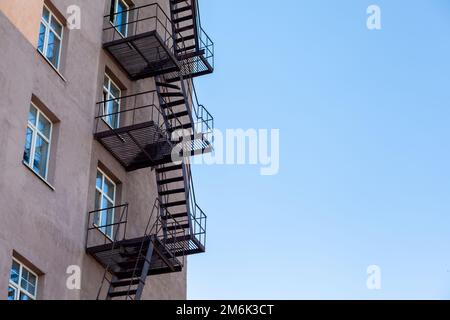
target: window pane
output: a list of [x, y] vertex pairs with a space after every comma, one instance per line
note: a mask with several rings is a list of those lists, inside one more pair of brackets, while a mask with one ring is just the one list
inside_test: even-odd
[[[96, 189], [95, 196], [95, 210], [97, 210], [101, 209], [101, 193], [97, 190]], [[100, 225], [100, 219], [101, 211], [94, 212], [93, 223], [98, 226]]]
[[111, 0], [111, 4], [110, 17], [110, 21], [113, 22], [115, 21], [115, 14], [116, 10], [115, 8], [116, 0]]
[[119, 1], [117, 10], [116, 19], [116, 25], [118, 30], [122, 35], [126, 36], [127, 34], [128, 13], [127, 11], [128, 9], [123, 2], [124, 1]]
[[[102, 232], [109, 236], [111, 235], [111, 233], [112, 227], [107, 225], [111, 224], [113, 212], [113, 209], [108, 209], [110, 210], [105, 210], [101, 211], [100, 217], [99, 226]], [[103, 196], [101, 208], [104, 209], [110, 208], [114, 205], [109, 201], [104, 197]]]
[[95, 198], [95, 210], [97, 210], [101, 209], [101, 193], [97, 190], [96, 189]]
[[20, 266], [17, 262], [13, 261], [10, 273], [10, 280], [18, 285], [19, 281]]
[[98, 171], [97, 170], [96, 185], [101, 191], [102, 189], [102, 178], [103, 178], [102, 174]]
[[42, 23], [41, 22], [40, 27], [38, 42], [38, 49], [42, 54], [44, 51], [44, 46], [45, 40], [46, 28], [44, 24]]
[[46, 137], [49, 139], [50, 139], [50, 134], [51, 124], [41, 113], [39, 117], [38, 127], [39, 131]]
[[33, 132], [28, 126], [26, 134], [26, 139], [25, 146], [24, 155], [23, 159], [25, 163], [29, 165], [30, 164], [31, 154], [32, 140]]
[[120, 111], [120, 106], [118, 101], [109, 101], [105, 104], [105, 108], [104, 113], [106, 116], [104, 120], [113, 128], [118, 128], [118, 122], [119, 116], [118, 112]]
[[21, 292], [20, 295], [19, 300], [34, 300], [25, 294]]
[[104, 81], [104, 88], [107, 90], [109, 90], [109, 79], [105, 74]]
[[7, 300], [15, 300], [16, 293], [16, 289], [10, 286], [8, 288], [8, 295]]
[[48, 156], [48, 152], [49, 146], [47, 142], [38, 134], [36, 140], [33, 168], [41, 177], [46, 178], [46, 169]]
[[28, 271], [27, 269], [23, 268], [22, 273], [21, 288], [33, 295], [35, 295], [36, 287], [36, 276], [35, 276]]
[[46, 7], [43, 8], [43, 12], [42, 16], [44, 20], [48, 22], [49, 20], [50, 13], [49, 12]]
[[52, 28], [56, 33], [57, 34], [61, 37], [62, 33], [62, 27], [59, 23], [55, 18], [56, 17], [52, 16], [51, 21], [51, 26]]
[[[111, 209], [107, 211], [106, 220], [106, 225], [108, 225], [108, 227], [106, 229], [106, 234], [111, 238], [113, 238], [113, 227], [115, 226], [111, 225], [114, 223], [113, 219], [114, 215], [114, 211], [115, 210]], [[110, 206], [112, 205], [111, 203]]]
[[117, 87], [112, 83], [111, 82], [111, 86], [110, 90], [113, 97], [110, 98], [116, 98], [120, 97], [120, 89]]
[[105, 183], [103, 191], [111, 200], [114, 200], [115, 187], [114, 186], [108, 179], [105, 179]]
[[60, 41], [51, 30], [49, 34], [48, 44], [46, 56], [48, 60], [52, 63], [55, 68], [58, 68], [59, 64], [59, 55], [61, 43]]
[[32, 105], [31, 105], [28, 117], [28, 120], [31, 124], [36, 125], [37, 111], [37, 109]]

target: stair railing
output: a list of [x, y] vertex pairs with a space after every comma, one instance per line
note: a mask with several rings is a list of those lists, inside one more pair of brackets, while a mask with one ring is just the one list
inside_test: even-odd
[[188, 206], [188, 211], [190, 219], [190, 233], [198, 242], [202, 247], [203, 251], [206, 246], [206, 230], [207, 216], [197, 203], [194, 184], [190, 165], [183, 163], [183, 172], [185, 179], [185, 183], [186, 197]]
[[[158, 95], [157, 90], [152, 90], [139, 93], [122, 96], [117, 98], [105, 99], [97, 103], [98, 112], [95, 118], [95, 127], [94, 134], [109, 130], [115, 133], [118, 138], [122, 139], [118, 133], [117, 134], [118, 129], [146, 122], [153, 121], [160, 130], [162, 132], [166, 132], [165, 123], [163, 115], [159, 108], [157, 107]], [[115, 112], [106, 112], [110, 104], [115, 104], [118, 106], [119, 110]]]
[[[207, 33], [206, 33], [202, 27], [200, 11], [199, 5], [197, 0], [186, 0], [179, 3], [184, 4], [192, 7], [192, 13], [194, 16], [193, 24], [194, 26], [194, 33], [195, 45], [196, 47], [195, 52], [199, 52], [202, 50], [204, 50], [203, 56], [208, 62], [214, 70], [215, 64], [215, 48], [214, 43]], [[196, 59], [193, 63], [199, 64], [201, 62]], [[198, 66], [193, 66], [193, 68], [199, 70]]]
[[[115, 13], [111, 13], [104, 16], [103, 41], [106, 43], [118, 40], [152, 31], [156, 31], [170, 51], [176, 54], [176, 42], [173, 37], [171, 20], [158, 3], [154, 3], [132, 8]], [[127, 21], [119, 24], [115, 23], [119, 15], [128, 17]]]
[[[178, 265], [184, 266], [184, 246], [180, 247], [177, 243], [177, 238], [185, 236], [185, 231], [177, 221], [172, 217], [168, 211], [162, 216], [156, 213], [160, 212], [161, 205], [160, 200], [156, 198], [149, 218], [145, 229], [143, 239], [142, 239], [133, 271], [132, 275], [129, 279], [133, 279], [138, 276], [137, 272], [139, 269], [139, 263], [140, 259], [146, 260], [146, 252], [143, 252], [145, 247], [145, 242], [154, 242], [157, 240], [164, 246], [170, 258], [167, 259]], [[130, 294], [132, 286], [133, 286], [131, 280], [127, 290], [126, 300], [132, 298]], [[181, 251], [182, 260], [180, 261], [176, 256], [176, 251]], [[171, 226], [171, 230], [164, 230], [167, 226]], [[170, 221], [169, 223], [161, 221], [165, 219]], [[151, 264], [151, 261], [146, 261], [150, 264]]]
[[[97, 214], [103, 211], [115, 210], [121, 208], [122, 208], [121, 214], [118, 222], [113, 223], [99, 226], [95, 222], [95, 217], [92, 221], [92, 226], [89, 226], [88, 229], [86, 239], [86, 247], [90, 246], [89, 245], [89, 235], [92, 230], [97, 230], [104, 236], [105, 240], [105, 245], [107, 241], [112, 242], [111, 253], [116, 249], [116, 245], [119, 240], [118, 236], [120, 232], [120, 228], [124, 225], [124, 229], [121, 241], [126, 238], [126, 229], [128, 221], [128, 202], [126, 204], [109, 208], [96, 210], [89, 212], [88, 219], [89, 225], [93, 215]], [[112, 280], [108, 279], [107, 275], [110, 271], [111, 265], [109, 262], [105, 269], [101, 283], [97, 295], [96, 299], [98, 300], [104, 285], [105, 281], [111, 284]], [[102, 230], [109, 227], [113, 228], [113, 237], [111, 238], [105, 234]]]

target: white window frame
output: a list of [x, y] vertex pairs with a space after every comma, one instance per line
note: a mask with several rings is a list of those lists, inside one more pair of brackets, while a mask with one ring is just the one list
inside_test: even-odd
[[[19, 264], [20, 268], [19, 269], [19, 273], [18, 284], [14, 283], [11, 279], [11, 276], [9, 276], [9, 283], [8, 288], [11, 287], [16, 290], [15, 291], [15, 295], [14, 300], [19, 300], [20, 296], [21, 292], [22, 293], [27, 296], [32, 300], [37, 300], [39, 277], [35, 272], [31, 271], [28, 267], [18, 260], [14, 258], [12, 260], [18, 264]], [[27, 269], [25, 270], [30, 273], [34, 276], [36, 277], [35, 292], [37, 292], [33, 295], [21, 287], [22, 275], [23, 269]], [[11, 273], [11, 268], [10, 271]]]
[[[114, 189], [114, 196], [113, 194], [114, 199], [112, 199], [105, 193], [103, 189], [98, 188], [96, 180], [95, 183], [95, 188], [100, 194], [100, 208], [95, 210], [102, 210], [98, 212], [99, 216], [99, 222], [103, 221], [102, 220], [102, 215], [106, 214], [104, 210], [108, 208], [101, 208], [101, 204], [103, 199], [103, 196], [114, 205], [112, 207], [116, 206], [116, 201], [115, 203], [116, 198], [117, 186], [115, 182], [102, 170], [99, 168], [97, 168], [96, 177], [97, 180], [97, 173], [100, 173], [102, 176], [102, 188], [105, 184], [105, 179], [109, 181], [113, 185]], [[113, 240], [114, 234], [114, 225], [111, 226], [111, 235], [106, 234], [107, 227], [100, 226], [95, 223], [97, 221], [94, 221], [94, 226], [101, 232], [110, 239]], [[114, 224], [115, 209], [112, 209], [112, 218], [111, 220]], [[104, 229], [105, 231], [101, 230]]]
[[[103, 115], [102, 119], [110, 128], [115, 129], [120, 128], [120, 123], [121, 101], [122, 91], [120, 88], [112, 79], [106, 72], [105, 74], [104, 79], [107, 79], [108, 83], [108, 87], [105, 87], [105, 81], [103, 81], [103, 96], [104, 102], [102, 108]], [[114, 100], [112, 99], [117, 100], [118, 105], [117, 122], [117, 127], [115, 128], [106, 120], [109, 113], [106, 112], [106, 104], [108, 100]], [[116, 97], [112, 94], [111, 88], [111, 85], [114, 85], [118, 91], [120, 96]], [[105, 94], [106, 92], [106, 96], [105, 98]]]
[[[43, 12], [42, 12], [41, 17], [41, 23], [43, 23], [46, 29], [45, 31], [43, 47], [42, 51], [38, 50], [43, 56], [55, 69], [59, 71], [61, 59], [61, 55], [63, 46], [64, 26], [61, 22], [51, 10], [44, 4], [43, 9], [44, 12], [44, 7], [49, 13], [49, 22], [46, 21], [43, 16]], [[48, 47], [48, 42], [50, 30], [52, 30], [52, 31], [56, 37], [60, 40], [60, 45], [58, 57], [58, 62], [56, 66], [48, 59], [46, 55]], [[56, 21], [61, 27], [61, 35], [60, 35], [52, 28], [51, 23], [53, 17]], [[38, 42], [39, 44], [39, 40], [38, 38]]]
[[[27, 129], [29, 128], [32, 132], [31, 144], [30, 149], [30, 155], [29, 164], [23, 161], [25, 165], [26, 165], [34, 172], [42, 178], [47, 181], [48, 175], [49, 164], [51, 149], [51, 144], [53, 129], [53, 122], [31, 101], [30, 110], [32, 105], [37, 111], [36, 116], [36, 126], [27, 119]], [[36, 150], [35, 151], [36, 145], [36, 141], [38, 136], [48, 143], [48, 149], [46, 163], [45, 172], [45, 176], [41, 176], [40, 173], [34, 170], [34, 162]], [[49, 139], [43, 134], [40, 131], [37, 126], [39, 122], [41, 116], [47, 120], [50, 124]]]
[[[114, 26], [114, 28], [122, 37], [126, 38], [128, 35], [128, 29], [129, 17], [130, 11], [129, 13], [130, 7], [126, 2], [125, 0], [111, 0], [111, 4], [115, 3], [114, 4], [114, 18], [112, 22], [110, 19], [110, 23]], [[116, 24], [116, 19], [119, 12], [118, 11], [118, 5], [120, 1], [126, 8], [127, 13], [126, 15], [125, 30], [125, 34], [124, 34], [120, 31], [118, 26]]]

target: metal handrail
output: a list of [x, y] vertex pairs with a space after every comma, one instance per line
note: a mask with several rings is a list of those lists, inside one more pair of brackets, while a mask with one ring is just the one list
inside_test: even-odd
[[[111, 42], [113, 41], [127, 38], [155, 30], [160, 36], [165, 45], [175, 54], [179, 46], [174, 39], [174, 35], [172, 31], [172, 24], [171, 20], [166, 13], [158, 3], [149, 4], [131, 8], [115, 13], [110, 13], [104, 16], [104, 25], [103, 32], [105, 36], [104, 42]], [[115, 16], [126, 14], [128, 15], [128, 21], [124, 23], [116, 24], [112, 21], [116, 21]], [[127, 34], [124, 35], [119, 29], [124, 26], [126, 26]], [[110, 30], [113, 30], [112, 37], [107, 35]], [[146, 25], [140, 31], [139, 27], [145, 23]], [[148, 21], [154, 21], [154, 23], [148, 23]], [[145, 12], [150, 10], [150, 13]]]
[[[169, 256], [167, 258], [175, 265], [184, 266], [185, 247], [181, 244], [177, 244], [177, 239], [183, 239], [186, 234], [185, 230], [175, 218], [166, 210], [164, 216], [154, 214], [160, 210], [160, 203], [158, 198], [155, 201], [143, 235], [138, 254], [131, 278], [135, 278], [137, 274], [139, 259], [147, 255], [143, 254], [145, 242], [157, 239], [164, 247]], [[86, 239], [86, 248], [90, 248], [89, 243], [89, 235], [94, 229], [104, 236], [105, 240], [105, 244], [109, 241], [112, 245], [110, 251], [114, 252], [118, 241], [127, 240], [128, 210], [128, 203], [107, 208], [95, 210], [88, 213], [89, 224]], [[94, 223], [90, 226], [92, 215], [104, 211], [113, 210], [123, 208], [118, 222], [99, 226]], [[113, 279], [108, 279], [108, 275], [111, 270], [111, 264], [108, 264], [105, 268], [104, 274], [97, 295], [97, 300], [99, 299], [102, 290], [106, 281], [110, 285]], [[100, 230], [109, 226], [119, 226], [113, 229], [114, 236], [111, 238]], [[131, 280], [127, 293], [126, 299], [131, 298], [130, 294], [132, 285]], [[124, 225], [123, 234], [121, 238], [118, 237], [122, 225]], [[182, 260], [177, 258], [176, 253], [181, 253]], [[171, 225], [171, 230], [167, 230], [167, 224]]]
[[[140, 245], [138, 253], [138, 258], [136, 261], [131, 278], [132, 279], [136, 277], [139, 263], [139, 258], [144, 257], [142, 258], [146, 259], [146, 253], [143, 254], [144, 245], [146, 241], [154, 241], [154, 237], [155, 238], [164, 245], [168, 253], [173, 257], [170, 259], [182, 266], [184, 265], [184, 246], [181, 246], [183, 261], [181, 262], [176, 258], [175, 253], [175, 249], [171, 248], [168, 244], [171, 242], [175, 243], [177, 237], [174, 235], [178, 235], [181, 229], [182, 235], [185, 235], [185, 231], [177, 221], [172, 217], [167, 210], [164, 218], [173, 220], [171, 224], [177, 226], [172, 230], [168, 231], [164, 230], [164, 226], [167, 226], [167, 220], [166, 223], [162, 223], [162, 215], [156, 215], [156, 221], [152, 224], [153, 219], [155, 212], [159, 212], [161, 206], [160, 202], [158, 198], [156, 198], [145, 230], [143, 239]], [[132, 285], [130, 281], [130, 285], [128, 287], [126, 299], [131, 298], [130, 294]], [[146, 262], [151, 263], [151, 260]], [[159, 234], [163, 232], [162, 236]], [[168, 234], [172, 236], [170, 238]]]
[[[104, 237], [104, 245], [108, 242], [114, 242], [118, 237], [121, 226], [124, 225], [123, 238], [124, 240], [126, 233], [127, 228], [128, 212], [128, 203], [123, 204], [102, 209], [93, 210], [88, 213], [88, 221], [89, 225], [87, 230], [86, 239], [86, 248], [90, 247], [89, 244], [89, 238], [91, 231], [96, 230], [101, 233]], [[118, 222], [102, 225], [96, 225], [93, 220], [92, 217], [94, 214], [112, 210], [115, 211], [121, 207], [122, 211]], [[113, 236], [112, 238], [105, 234], [102, 230], [111, 226], [113, 231]], [[118, 228], [113, 228], [118, 225]], [[92, 220], [92, 225], [90, 224]]]
[[200, 10], [199, 5], [197, 0], [188, 0], [190, 1], [184, 0], [186, 1], [179, 2], [189, 6], [192, 5], [194, 8], [194, 13], [195, 17], [194, 24], [195, 28], [194, 29], [194, 33], [196, 41], [196, 51], [206, 50], [203, 55], [211, 66], [213, 69], [215, 64], [215, 58], [214, 56], [215, 52], [214, 43], [209, 35], [205, 31], [202, 26], [201, 19]]
[[[164, 117], [156, 103], [158, 98], [156, 90], [153, 90], [129, 95], [97, 102], [98, 112], [95, 118], [95, 133], [108, 130], [115, 131], [126, 126], [131, 126], [149, 121], [153, 121], [163, 134], [165, 131], [168, 137], [171, 135], [166, 131]], [[120, 110], [116, 112], [104, 113], [105, 105], [111, 102], [116, 102], [120, 105]], [[111, 117], [117, 117], [117, 126], [114, 127], [106, 120]], [[105, 123], [106, 128], [100, 128], [100, 124], [101, 122]], [[140, 98], [143, 101], [139, 101]]]
[[188, 211], [189, 211], [191, 218], [191, 232], [194, 237], [198, 240], [200, 244], [204, 247], [206, 246], [206, 230], [207, 216], [203, 210], [200, 207], [197, 202], [194, 184], [192, 173], [190, 165], [183, 163], [183, 169], [184, 173], [187, 178], [186, 188], [186, 196], [189, 200], [188, 202], [190, 207]]

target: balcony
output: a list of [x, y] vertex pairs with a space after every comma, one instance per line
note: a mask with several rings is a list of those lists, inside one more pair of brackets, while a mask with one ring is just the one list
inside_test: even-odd
[[179, 71], [181, 66], [176, 56], [179, 44], [174, 40], [172, 29], [172, 24], [171, 20], [157, 3], [132, 8], [128, 10], [104, 16], [103, 29], [103, 48], [108, 51], [127, 73], [131, 80], [136, 80], [141, 79], [171, 72], [175, 72]]
[[[139, 299], [145, 285], [145, 280], [147, 276], [178, 272], [183, 269], [185, 252], [184, 243], [178, 239], [185, 239], [186, 229], [174, 220], [167, 211], [162, 211], [157, 199], [152, 209], [147, 225], [141, 226], [141, 230], [134, 230], [134, 235], [127, 229], [129, 205], [125, 204], [114, 207], [96, 210], [89, 213], [86, 243], [86, 252], [105, 268], [103, 279], [98, 294], [97, 299], [104, 293], [108, 299], [124, 297], [126, 299]], [[108, 291], [103, 290], [106, 283], [108, 287]]]
[[95, 120], [94, 138], [108, 150], [127, 171], [131, 171], [160, 165], [169, 164], [187, 157], [210, 152], [212, 148], [213, 118], [202, 105], [194, 104], [192, 113], [190, 104], [185, 104], [185, 99], [175, 100], [171, 99], [170, 93], [164, 93], [156, 91], [150, 91], [102, 101], [97, 104], [98, 111]]
[[132, 95], [124, 96], [120, 98], [102, 101], [97, 104], [98, 112], [95, 121], [95, 127], [94, 138], [106, 148], [122, 165], [128, 171], [132, 171], [143, 168], [151, 167], [169, 162], [171, 162], [171, 153], [175, 143], [171, 139], [171, 133], [167, 131], [165, 119], [158, 106], [158, 96], [156, 91], [150, 91]]

